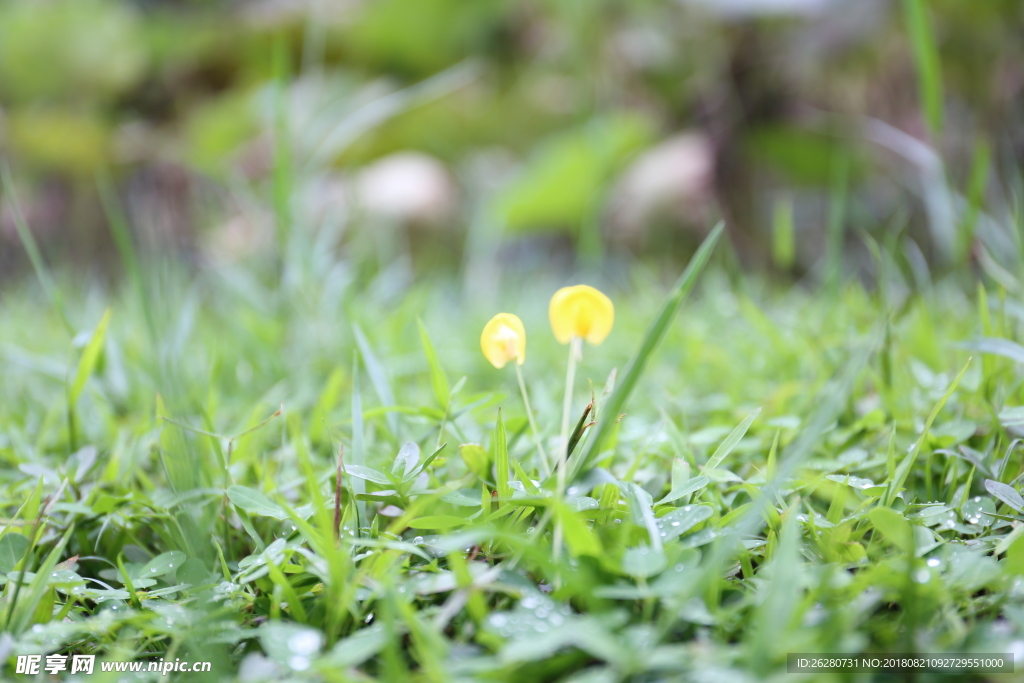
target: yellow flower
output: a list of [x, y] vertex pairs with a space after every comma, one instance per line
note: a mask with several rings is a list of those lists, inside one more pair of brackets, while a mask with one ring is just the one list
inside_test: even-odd
[[516, 315], [507, 313], [498, 313], [484, 327], [481, 337], [481, 346], [483, 353], [489, 362], [499, 369], [503, 367], [510, 361], [515, 360], [520, 366], [525, 362], [526, 342], [525, 329], [522, 322]]
[[610, 299], [598, 290], [586, 285], [578, 285], [559, 289], [552, 298], [549, 307], [549, 317], [554, 334], [559, 343], [568, 344], [573, 337], [579, 337], [594, 345], [602, 343], [612, 329], [614, 318], [614, 308]]

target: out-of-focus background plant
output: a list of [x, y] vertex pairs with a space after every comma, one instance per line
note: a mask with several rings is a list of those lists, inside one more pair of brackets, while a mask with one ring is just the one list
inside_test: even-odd
[[[1013, 0], [966, 3], [949, 0], [678, 0], [674, 1], [336, 0], [227, 2], [216, 0], [11, 0], [0, 4], [0, 149], [12, 169], [11, 194], [47, 258], [103, 269], [116, 262], [110, 212], [119, 213], [142, 249], [193, 260], [259, 258], [279, 252], [292, 231], [351, 241], [381, 263], [404, 258], [408, 267], [490, 268], [509, 259], [539, 264], [630, 253], [679, 261], [718, 217], [727, 219], [736, 256], [745, 267], [825, 279], [871, 267], [867, 235], [904, 255], [907, 272], [970, 262], [1006, 281], [1021, 261], [1014, 221], [1024, 143], [1021, 106], [1024, 83], [1024, 6]], [[0, 268], [6, 276], [26, 269], [12, 201], [5, 201], [0, 219]]]
[[[1024, 41], [1024, 3], [1007, 0], [0, 0], [0, 669], [22, 655], [96, 654], [102, 662], [155, 659], [213, 662], [209, 680], [562, 681], [782, 681], [788, 653], [1000, 653], [1024, 661], [1024, 258]], [[550, 332], [549, 300], [562, 286], [596, 286], [614, 303], [613, 331], [576, 361]], [[498, 312], [517, 315], [516, 343], [529, 342], [528, 363], [497, 371], [481, 352], [481, 330]], [[568, 475], [547, 476], [568, 450]]]

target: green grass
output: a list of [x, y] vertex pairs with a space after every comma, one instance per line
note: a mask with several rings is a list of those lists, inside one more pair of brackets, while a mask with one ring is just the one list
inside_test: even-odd
[[[787, 652], [1020, 652], [1024, 646], [1024, 545], [1017, 521], [1024, 513], [1018, 480], [1024, 470], [1020, 321], [1004, 293], [969, 292], [952, 279], [910, 295], [896, 268], [868, 287], [854, 281], [818, 290], [768, 286], [756, 276], [726, 272], [718, 259], [680, 279], [639, 266], [617, 276], [580, 278], [605, 290], [616, 304], [616, 327], [603, 346], [585, 346], [575, 388], [573, 424], [594, 395], [597, 403], [574, 453], [567, 498], [557, 501], [529, 429], [513, 373], [494, 370], [478, 351], [481, 326], [500, 309], [519, 314], [528, 329], [526, 381], [548, 457], [556, 457], [566, 355], [547, 327], [547, 298], [566, 281], [539, 273], [502, 273], [497, 302], [461, 298], [455, 282], [423, 275], [404, 288], [356, 277], [356, 264], [293, 246], [283, 276], [259, 264], [187, 272], [166, 264], [140, 264], [124, 287], [109, 289], [36, 266], [47, 288], [25, 281], [0, 297], [0, 474], [3, 653], [95, 653], [100, 660], [212, 660], [214, 680], [325, 680], [782, 680]], [[565, 551], [551, 547], [556, 523], [564, 529]]]

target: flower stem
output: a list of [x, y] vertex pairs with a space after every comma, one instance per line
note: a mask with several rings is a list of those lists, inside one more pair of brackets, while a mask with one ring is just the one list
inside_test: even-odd
[[528, 419], [540, 457], [546, 477], [550, 472], [550, 464], [543, 446], [539, 431], [536, 425], [532, 408], [529, 400], [521, 367], [517, 362], [515, 368]]
[[[567, 367], [566, 384], [563, 405], [559, 458], [557, 466], [557, 492], [556, 499], [560, 504], [565, 492], [565, 470], [567, 465], [569, 437], [570, 414], [572, 407], [572, 398], [577, 362], [581, 356], [582, 348], [582, 338], [573, 335], [569, 345], [569, 355]], [[560, 556], [562, 540], [562, 526], [559, 520], [555, 526], [553, 543], [554, 557], [556, 561]]]

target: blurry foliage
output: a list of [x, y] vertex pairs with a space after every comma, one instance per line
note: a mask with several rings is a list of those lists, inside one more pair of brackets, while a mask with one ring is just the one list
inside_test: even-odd
[[365, 4], [354, 20], [340, 31], [340, 43], [354, 62], [375, 71], [393, 72], [404, 77], [423, 78], [473, 54], [489, 52], [500, 48], [504, 14], [515, 4], [504, 0], [380, 0]]
[[[1024, 158], [1022, 117], [1024, 8], [1014, 0], [966, 3], [955, 0], [838, 0], [829, 3], [717, 2], [511, 0], [321, 0], [315, 3], [154, 0], [8, 0], [0, 4], [0, 151], [29, 185], [55, 180], [72, 210], [33, 211], [31, 195], [26, 201], [34, 228], [57, 235], [73, 222], [78, 233], [106, 233], [92, 185], [78, 180], [109, 169], [124, 191], [140, 168], [170, 163], [232, 187], [238, 178], [254, 181], [257, 196], [269, 188], [274, 159], [284, 150], [295, 156], [296, 184], [347, 173], [392, 153], [416, 150], [436, 157], [462, 179], [482, 151], [507, 161], [500, 176], [511, 183], [491, 195], [493, 212], [515, 233], [550, 229], [576, 234], [587, 221], [604, 221], [610, 188], [636, 158], [679, 132], [695, 131], [710, 142], [714, 181], [694, 190], [711, 214], [683, 205], [677, 215], [723, 215], [750, 251], [767, 253], [765, 237], [777, 199], [797, 191], [815, 194], [811, 212], [794, 206], [794, 239], [825, 224], [834, 167], [847, 168], [853, 209], [844, 234], [874, 230], [898, 209], [925, 225], [913, 174], [862, 135], [861, 124], [876, 118], [933, 148], [948, 168], [951, 192], [963, 194], [978, 144], [991, 146], [993, 168], [1014, 167]], [[377, 116], [324, 158], [316, 157], [325, 137], [378, 100], [462, 62], [480, 67], [476, 81]], [[287, 115], [294, 140], [273, 152], [273, 130], [279, 125], [271, 53], [276, 41], [288, 54]], [[901, 205], [868, 205], [856, 187], [872, 179], [904, 188]], [[984, 199], [1000, 178], [993, 172], [973, 196]], [[941, 137], [927, 132], [927, 118], [944, 121]], [[820, 124], [821, 115], [842, 117], [841, 125]], [[810, 267], [799, 254], [794, 269]]]
[[129, 5], [101, 0], [58, 0], [54, 2], [7, 2], [0, 5], [0, 82], [5, 100], [22, 103], [42, 100], [63, 102], [90, 101], [100, 103], [123, 92], [137, 83], [146, 67], [147, 53], [139, 19]]
[[512, 183], [499, 201], [500, 211], [511, 228], [520, 230], [541, 227], [578, 227], [606, 188], [609, 179], [628, 156], [652, 140], [653, 132], [648, 122], [635, 115], [621, 114], [591, 121], [579, 129], [556, 135], [540, 145], [517, 180]]
[[761, 159], [768, 165], [780, 171], [792, 185], [813, 185], [821, 183], [822, 179], [828, 177], [837, 164], [856, 162], [856, 168], [863, 173], [865, 161], [855, 149], [838, 135], [828, 135], [813, 131], [802, 130], [792, 126], [763, 126], [748, 131], [744, 141], [748, 152]]
[[200, 168], [208, 172], [216, 173], [237, 149], [258, 130], [254, 116], [252, 99], [249, 92], [232, 92], [204, 102], [189, 112], [185, 125], [188, 156], [190, 161]]
[[109, 155], [109, 131], [103, 121], [88, 113], [49, 107], [33, 107], [12, 112], [8, 122], [8, 132], [11, 148], [20, 156], [31, 159], [37, 164], [59, 169], [76, 174], [87, 174], [100, 165], [107, 162]]

